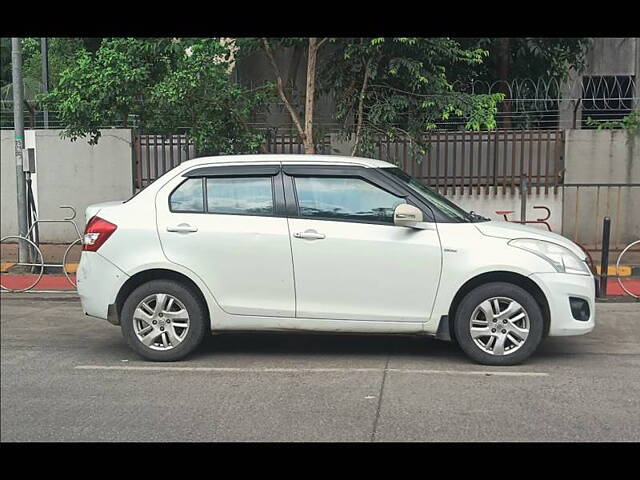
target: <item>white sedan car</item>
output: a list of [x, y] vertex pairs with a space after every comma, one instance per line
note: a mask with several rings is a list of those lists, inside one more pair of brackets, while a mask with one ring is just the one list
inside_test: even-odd
[[579, 246], [559, 235], [506, 222], [492, 221], [462, 209], [391, 164], [382, 161], [349, 157], [306, 155], [251, 155], [198, 158], [180, 164], [126, 202], [112, 202], [89, 206], [78, 277], [78, 290], [85, 313], [120, 326], [131, 349], [150, 361], [179, 360], [195, 350], [207, 332], [263, 330], [417, 334], [455, 341], [472, 360], [489, 365], [514, 365], [530, 357], [545, 336], [581, 335], [593, 331], [595, 282]]

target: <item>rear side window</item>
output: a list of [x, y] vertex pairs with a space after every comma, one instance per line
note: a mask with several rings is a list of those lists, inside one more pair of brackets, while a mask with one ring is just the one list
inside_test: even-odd
[[393, 215], [395, 207], [406, 202], [404, 198], [396, 196], [375, 186], [361, 178], [349, 177], [345, 178], [333, 177], [295, 177], [295, 183], [300, 217], [314, 217], [328, 219], [336, 219], [393, 224]]
[[199, 213], [249, 215], [274, 215], [274, 202], [272, 182], [272, 177], [251, 177], [221, 177], [205, 178], [199, 177], [189, 178], [177, 187], [170, 196], [170, 211], [178, 213]]
[[170, 197], [170, 210], [173, 212], [189, 212], [200, 213], [204, 212], [204, 200], [203, 183], [202, 178], [190, 178], [178, 186], [173, 192]]
[[217, 178], [206, 178], [207, 213], [244, 215], [274, 215], [274, 206], [272, 182], [272, 177], [215, 177]]

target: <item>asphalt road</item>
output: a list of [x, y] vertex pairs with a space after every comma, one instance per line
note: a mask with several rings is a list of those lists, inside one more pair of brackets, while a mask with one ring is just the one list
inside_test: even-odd
[[165, 364], [144, 362], [126, 347], [118, 327], [84, 316], [75, 294], [1, 294], [1, 441], [482, 441], [640, 441], [640, 304], [598, 304], [596, 331], [582, 337], [547, 339], [527, 364], [505, 368], [485, 367], [470, 363], [454, 345], [426, 338], [411, 337], [261, 333], [228, 334], [212, 337], [187, 361]]

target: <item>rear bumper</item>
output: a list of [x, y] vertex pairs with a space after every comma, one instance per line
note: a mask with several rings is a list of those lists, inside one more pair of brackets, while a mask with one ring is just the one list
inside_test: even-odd
[[[591, 332], [595, 326], [595, 285], [593, 276], [558, 273], [536, 273], [529, 277], [540, 286], [548, 301], [550, 313], [550, 319], [549, 336], [568, 336], [581, 335]], [[577, 320], [573, 317], [569, 301], [569, 297], [575, 297], [586, 301], [589, 307], [590, 315], [587, 321]]]
[[108, 320], [113, 323], [115, 311], [113, 307], [119, 289], [129, 277], [112, 263], [97, 252], [87, 252], [83, 251], [77, 273], [77, 288], [83, 310], [86, 315]]

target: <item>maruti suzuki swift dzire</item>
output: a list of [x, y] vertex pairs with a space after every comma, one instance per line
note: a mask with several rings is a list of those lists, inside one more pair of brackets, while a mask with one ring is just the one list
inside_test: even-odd
[[143, 358], [154, 361], [176, 361], [195, 350], [207, 332], [262, 330], [417, 334], [455, 341], [472, 361], [490, 365], [514, 365], [530, 357], [545, 336], [583, 335], [594, 329], [595, 283], [581, 248], [560, 235], [516, 224], [490, 220], [464, 210], [388, 162], [361, 158], [312, 155], [249, 155], [200, 158], [184, 162], [128, 200], [89, 206], [77, 281], [84, 313], [120, 326], [127, 344]]

